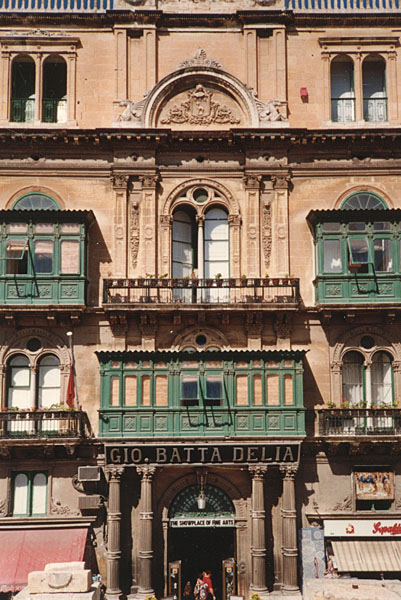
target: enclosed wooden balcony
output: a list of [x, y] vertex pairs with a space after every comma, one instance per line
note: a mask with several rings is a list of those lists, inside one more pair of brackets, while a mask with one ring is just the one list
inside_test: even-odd
[[54, 438], [88, 438], [92, 436], [89, 420], [86, 412], [82, 411], [77, 411], [46, 409], [39, 409], [34, 411], [22, 410], [3, 410], [0, 414], [0, 439], [6, 440]]
[[132, 307], [139, 308], [143, 306], [147, 308], [151, 305], [161, 307], [194, 307], [203, 305], [218, 306], [224, 305], [231, 306], [249, 304], [256, 304], [265, 308], [275, 308], [283, 305], [295, 307], [300, 303], [299, 288], [299, 278], [226, 278], [201, 279], [185, 278], [170, 278], [153, 277], [155, 278], [119, 279], [104, 279], [104, 287], [103, 302], [105, 307]]
[[401, 433], [401, 409], [397, 408], [330, 408], [317, 410], [318, 418], [319, 435], [323, 437], [340, 437], [371, 436], [399, 436]]

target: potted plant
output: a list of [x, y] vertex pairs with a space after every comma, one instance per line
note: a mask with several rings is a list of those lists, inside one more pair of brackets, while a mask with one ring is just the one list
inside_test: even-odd
[[188, 287], [190, 280], [190, 276], [186, 276], [182, 278], [182, 283], [183, 287]]
[[206, 286], [208, 287], [212, 287], [213, 285], [213, 281], [215, 281], [211, 278], [208, 278], [204, 281], [206, 281]]
[[280, 279], [278, 278], [274, 278], [273, 277], [272, 282], [274, 286], [278, 286], [280, 282]]
[[215, 276], [216, 284], [218, 287], [222, 287], [223, 283], [222, 275], [221, 273], [217, 273]]
[[229, 286], [231, 287], [235, 287], [236, 283], [236, 279], [234, 278], [230, 278], [229, 281]]
[[240, 278], [240, 284], [242, 287], [246, 287], [247, 285], [247, 276], [244, 274], [242, 274]]
[[282, 278], [282, 284], [284, 285], [288, 285], [289, 281], [289, 277], [287, 273], [286, 276]]
[[159, 276], [159, 277], [161, 284], [163, 287], [167, 287], [168, 286], [167, 273], [165, 273]]
[[192, 286], [198, 286], [199, 282], [198, 276], [197, 275], [195, 271], [192, 271], [191, 276], [191, 280]]
[[264, 286], [268, 286], [269, 282], [269, 274], [266, 272], [264, 277], [262, 281], [262, 283]]
[[142, 275], [138, 275], [137, 280], [137, 285], [139, 286], [143, 286], [145, 283], [145, 279]]
[[179, 282], [178, 278], [174, 277], [171, 281], [172, 288], [173, 287], [177, 287]]

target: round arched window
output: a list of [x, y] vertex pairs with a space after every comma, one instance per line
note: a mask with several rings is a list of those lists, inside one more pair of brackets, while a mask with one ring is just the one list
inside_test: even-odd
[[341, 210], [369, 210], [386, 209], [388, 208], [386, 204], [382, 198], [377, 195], [367, 191], [361, 191], [353, 194], [347, 197], [343, 202], [341, 206]]
[[54, 199], [47, 195], [40, 193], [31, 193], [23, 196], [16, 201], [13, 207], [14, 210], [60, 210], [58, 203]]

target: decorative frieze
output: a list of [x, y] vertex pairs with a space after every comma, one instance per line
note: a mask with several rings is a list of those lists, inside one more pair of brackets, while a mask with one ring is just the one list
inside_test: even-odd
[[135, 201], [131, 201], [130, 206], [130, 243], [131, 259], [132, 267], [135, 269], [137, 265], [140, 240], [140, 232], [139, 209], [139, 203]]

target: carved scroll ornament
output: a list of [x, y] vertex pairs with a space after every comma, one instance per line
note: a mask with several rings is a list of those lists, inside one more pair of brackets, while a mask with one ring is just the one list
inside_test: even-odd
[[140, 238], [139, 213], [139, 206], [138, 202], [131, 202], [130, 217], [130, 239], [131, 259], [133, 268], [136, 268], [137, 264], [138, 253], [139, 247]]
[[262, 239], [264, 259], [266, 269], [268, 269], [270, 265], [270, 261], [272, 242], [272, 233], [271, 212], [271, 208], [270, 203], [266, 202], [263, 207], [263, 230]]

